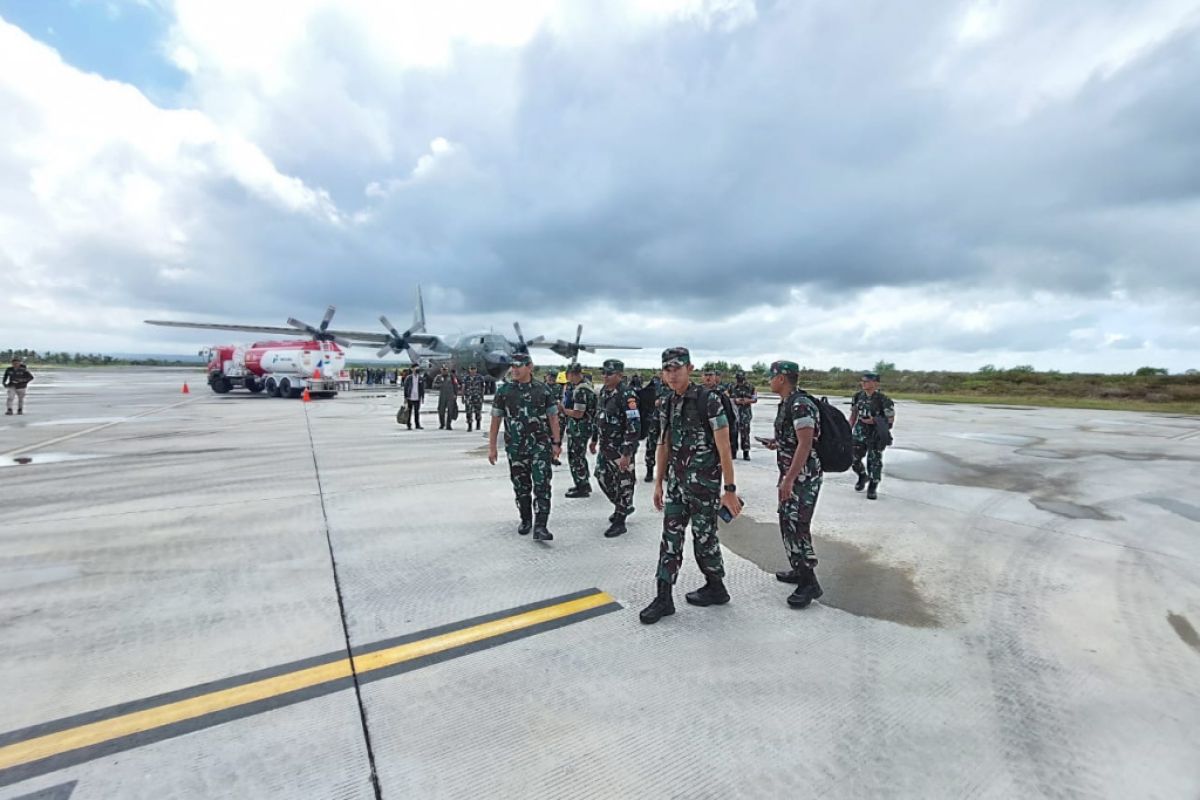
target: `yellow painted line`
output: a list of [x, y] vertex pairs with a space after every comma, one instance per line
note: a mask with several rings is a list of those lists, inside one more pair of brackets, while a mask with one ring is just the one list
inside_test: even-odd
[[437, 653], [557, 619], [570, 616], [615, 602], [605, 591], [594, 594], [559, 604], [526, 612], [444, 634], [355, 657], [356, 670], [361, 674]]
[[[351, 676], [350, 659], [340, 660], [131, 713], [19, 742], [0, 748], [0, 770], [143, 732]], [[359, 674], [381, 669], [576, 614], [615, 602], [605, 591], [584, 597], [355, 657], [354, 665]]]

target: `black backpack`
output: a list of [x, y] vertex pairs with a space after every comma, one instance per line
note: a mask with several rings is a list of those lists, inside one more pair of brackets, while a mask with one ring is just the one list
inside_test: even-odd
[[802, 390], [798, 390], [806, 397], [814, 402], [818, 409], [819, 415], [820, 434], [814, 444], [821, 462], [822, 471], [836, 473], [845, 472], [850, 468], [854, 458], [853, 441], [850, 426], [843, 413], [828, 401], [827, 397], [817, 398]]
[[[737, 418], [731, 401], [723, 392], [717, 392], [725, 414], [729, 423], [726, 429], [729, 435], [731, 459], [735, 456], [738, 446], [738, 437]], [[705, 419], [702, 425], [706, 438], [712, 445], [714, 452], [717, 452], [716, 448], [715, 433], [701, 411], [707, 407], [707, 401], [710, 390], [702, 385], [697, 387], [697, 403], [701, 412], [701, 417]]]

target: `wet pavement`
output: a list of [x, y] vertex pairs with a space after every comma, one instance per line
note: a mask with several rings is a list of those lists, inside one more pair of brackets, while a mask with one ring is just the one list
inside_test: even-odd
[[[721, 529], [731, 604], [692, 608], [682, 595], [702, 582], [688, 549], [676, 593], [677, 613], [653, 626], [639, 625], [636, 612], [652, 598], [661, 522], [640, 479], [627, 535], [604, 539], [609, 509], [602, 495], [567, 501], [568, 467], [555, 469], [551, 544], [518, 536], [506, 465], [488, 466], [480, 433], [402, 430], [392, 394], [366, 391], [314, 403], [208, 392], [197, 370], [98, 370], [39, 371], [23, 416], [0, 424], [0, 683], [0, 798], [315, 797], [1200, 797], [1200, 501], [1200, 417], [902, 402], [877, 502], [853, 490], [853, 475], [827, 475], [813, 526], [824, 597], [803, 612], [789, 609], [773, 571], [787, 567], [775, 519], [775, 457], [761, 448], [735, 464], [746, 513]], [[752, 433], [768, 436], [774, 401], [763, 396]]]

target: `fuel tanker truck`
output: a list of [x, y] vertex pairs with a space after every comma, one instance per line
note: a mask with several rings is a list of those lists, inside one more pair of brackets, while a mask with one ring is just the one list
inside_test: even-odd
[[346, 380], [344, 351], [334, 342], [294, 341], [265, 341], [247, 345], [219, 345], [209, 348], [209, 361], [207, 367], [207, 382], [214, 393], [223, 394], [240, 387], [253, 393], [268, 392], [271, 396], [299, 398], [307, 388], [311, 395], [336, 396], [339, 380]]

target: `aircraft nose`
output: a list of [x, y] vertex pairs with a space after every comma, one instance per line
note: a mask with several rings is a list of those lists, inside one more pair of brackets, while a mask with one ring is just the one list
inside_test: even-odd
[[487, 371], [492, 377], [497, 378], [501, 377], [505, 371], [507, 371], [511, 365], [511, 360], [508, 354], [502, 351], [494, 351], [487, 354], [485, 358]]

